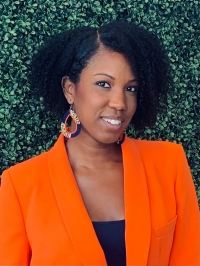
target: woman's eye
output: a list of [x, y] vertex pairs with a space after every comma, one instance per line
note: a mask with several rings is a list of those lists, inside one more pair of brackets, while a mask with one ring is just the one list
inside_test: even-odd
[[127, 87], [126, 90], [126, 91], [133, 92], [137, 92], [137, 87], [135, 86], [129, 86], [131, 87]]
[[105, 88], [110, 88], [110, 84], [106, 82], [102, 81], [98, 82], [96, 82], [97, 85]]

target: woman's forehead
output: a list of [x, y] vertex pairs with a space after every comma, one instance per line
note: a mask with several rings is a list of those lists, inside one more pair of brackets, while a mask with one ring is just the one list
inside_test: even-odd
[[107, 49], [106, 49], [102, 48], [104, 49], [99, 49], [97, 53], [90, 59], [86, 67], [83, 71], [85, 71], [90, 70], [90, 71], [95, 73], [100, 71], [100, 73], [103, 72], [103, 73], [107, 71], [109, 72], [118, 73], [122, 71], [124, 72], [128, 72], [131, 75], [133, 75], [130, 64], [129, 63], [123, 55], [123, 54]]

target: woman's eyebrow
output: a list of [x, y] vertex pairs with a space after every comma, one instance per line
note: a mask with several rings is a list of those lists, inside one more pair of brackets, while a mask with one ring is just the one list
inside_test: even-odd
[[99, 75], [103, 75], [108, 77], [114, 80], [116, 79], [112, 76], [108, 74], [104, 73], [97, 73], [99, 74], [95, 74], [94, 76]]
[[[103, 75], [108, 77], [112, 79], [113, 80], [114, 80], [116, 79], [112, 76], [108, 74], [104, 73], [98, 73], [93, 76], [102, 75]], [[133, 80], [129, 80], [128, 83], [131, 82], [135, 82], [138, 80], [136, 79], [131, 79]]]

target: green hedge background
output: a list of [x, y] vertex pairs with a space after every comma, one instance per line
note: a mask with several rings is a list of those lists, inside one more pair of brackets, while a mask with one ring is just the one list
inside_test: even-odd
[[168, 140], [179, 143], [184, 146], [193, 176], [197, 192], [200, 200], [200, 86], [198, 81], [200, 53], [199, 46], [199, 0], [193, 0], [94, 0], [1, 0], [0, 7], [0, 133], [0, 174], [8, 167], [40, 153], [52, 146], [59, 133], [60, 118], [55, 118], [44, 110], [42, 98], [36, 100], [32, 96], [27, 79], [27, 70], [33, 53], [46, 37], [69, 28], [86, 25], [99, 26], [108, 21], [124, 19], [135, 22], [156, 33], [163, 43], [170, 58], [174, 84], [168, 99], [167, 113], [159, 115], [156, 125], [153, 129], [147, 129], [142, 134], [137, 135], [132, 128], [128, 131], [130, 136], [139, 138]]

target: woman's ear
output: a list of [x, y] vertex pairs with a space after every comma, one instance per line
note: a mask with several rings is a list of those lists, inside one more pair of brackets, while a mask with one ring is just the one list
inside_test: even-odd
[[63, 92], [69, 104], [73, 104], [74, 100], [74, 94], [75, 84], [70, 80], [68, 76], [65, 76], [62, 78], [61, 85], [63, 89]]

